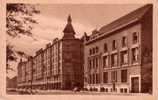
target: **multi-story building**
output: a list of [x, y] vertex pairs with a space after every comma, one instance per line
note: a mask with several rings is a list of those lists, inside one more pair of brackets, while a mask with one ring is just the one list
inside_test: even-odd
[[52, 46], [49, 42], [49, 45], [48, 43], [45, 50], [44, 48], [44, 61], [45, 69], [44, 74], [45, 78], [44, 79], [46, 83], [45, 82], [46, 88], [47, 89], [62, 89], [61, 84], [62, 83], [61, 76], [62, 78], [61, 74], [62, 76], [61, 69], [61, 64], [60, 66], [61, 61], [60, 57], [61, 53], [60, 51], [61, 51], [60, 43], [61, 43], [59, 39], [57, 38], [56, 37], [53, 41]]
[[26, 62], [22, 62], [22, 60], [20, 60], [20, 64], [19, 62], [17, 69], [18, 67], [18, 78], [17, 79], [18, 87], [21, 88], [25, 86], [24, 84], [25, 82], [25, 74]]
[[[71, 22], [72, 22], [71, 16], [69, 16], [67, 22], [67, 24], [63, 31], [64, 35], [63, 35], [62, 39], [55, 38], [52, 43], [46, 44], [46, 48], [38, 50], [33, 58], [25, 62], [25, 63], [21, 61], [19, 64], [18, 69], [18, 84], [19, 88], [31, 88], [36, 89], [34, 88], [43, 89], [72, 89], [76, 86], [81, 87], [83, 87], [83, 40], [81, 39], [75, 38], [75, 34], [76, 34], [74, 30]], [[22, 82], [22, 86], [20, 85]]]
[[32, 71], [33, 65], [33, 61], [32, 57], [29, 57], [26, 64], [25, 68], [25, 72], [26, 76], [25, 74], [26, 79], [25, 84], [28, 84], [26, 85], [30, 87], [31, 89], [32, 87], [31, 88], [32, 84]]
[[152, 5], [149, 4], [142, 7], [116, 20], [109, 24], [102, 27], [98, 30], [94, 30], [90, 36], [85, 35], [84, 44], [84, 80], [84, 88], [86, 88], [91, 91], [99, 91], [112, 92], [125, 93], [134, 92], [132, 93], [141, 92], [147, 92], [151, 91], [152, 87]]
[[35, 56], [33, 58], [33, 63], [32, 67], [33, 65], [32, 74], [33, 78], [32, 79], [32, 88], [36, 88], [43, 89], [44, 87], [44, 79], [43, 81], [44, 73], [43, 58], [43, 49], [41, 49], [37, 51]]

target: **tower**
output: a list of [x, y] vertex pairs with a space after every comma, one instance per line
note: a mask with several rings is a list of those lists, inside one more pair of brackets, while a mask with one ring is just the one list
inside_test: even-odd
[[75, 39], [75, 34], [76, 34], [72, 25], [72, 20], [70, 14], [67, 19], [67, 23], [63, 31], [64, 34], [61, 40], [62, 52], [61, 51], [62, 55], [62, 66], [61, 64], [62, 68], [62, 89], [72, 89], [76, 86], [78, 87], [82, 87], [83, 85], [83, 67], [82, 63], [83, 64], [82, 60], [83, 55], [82, 42], [80, 39], [76, 38]]

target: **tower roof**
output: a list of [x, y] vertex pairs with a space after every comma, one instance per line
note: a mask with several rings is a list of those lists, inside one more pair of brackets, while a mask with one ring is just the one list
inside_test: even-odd
[[67, 24], [63, 31], [64, 35], [63, 38], [73, 38], [71, 37], [75, 38], [74, 37], [75, 32], [73, 27], [71, 23], [72, 22], [71, 15], [69, 15], [67, 20]]
[[72, 15], [69, 15], [67, 21], [70, 22], [72, 21], [71, 16]]

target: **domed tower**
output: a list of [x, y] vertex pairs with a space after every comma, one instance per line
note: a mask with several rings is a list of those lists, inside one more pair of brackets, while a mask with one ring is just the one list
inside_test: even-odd
[[72, 39], [76, 37], [74, 35], [76, 34], [73, 27], [71, 23], [72, 22], [71, 15], [69, 15], [67, 20], [67, 24], [63, 31], [64, 34], [63, 39]]

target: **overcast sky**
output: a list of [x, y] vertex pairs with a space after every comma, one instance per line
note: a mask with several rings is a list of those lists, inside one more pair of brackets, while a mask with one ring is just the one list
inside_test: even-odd
[[[16, 38], [12, 39], [8, 37], [7, 38], [11, 43], [15, 45], [15, 49], [18, 50], [23, 51], [27, 54], [32, 55], [34, 55], [37, 50], [46, 46], [44, 45], [51, 41], [56, 37], [60, 38], [63, 36], [63, 32], [62, 32], [67, 22], [67, 18], [69, 14], [71, 14], [72, 20], [72, 24], [76, 33], [76, 37], [80, 38], [86, 31], [89, 35], [90, 34], [92, 30], [101, 28], [103, 26], [111, 22], [128, 13], [144, 5], [140, 4], [119, 4], [115, 5], [99, 4], [41, 4], [43, 5], [39, 4], [38, 5], [34, 5], [42, 12], [38, 15], [34, 16], [34, 17], [38, 22], [40, 24], [34, 25], [34, 29], [32, 31], [34, 36], [36, 37], [37, 41], [35, 41], [31, 38], [27, 36], [21, 34], [21, 38]], [[15, 71], [14, 74], [12, 72], [11, 76], [12, 76], [17, 75]], [[15, 69], [16, 69], [17, 64], [13, 64]]]

